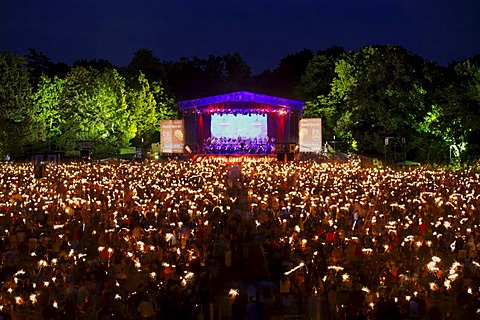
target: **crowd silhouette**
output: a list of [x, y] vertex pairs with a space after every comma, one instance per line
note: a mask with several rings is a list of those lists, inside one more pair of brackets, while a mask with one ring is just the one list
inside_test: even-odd
[[5, 319], [276, 319], [300, 317], [311, 319], [473, 319], [480, 318], [480, 264], [477, 252], [480, 248], [479, 209], [480, 205], [480, 174], [476, 168], [453, 171], [427, 168], [400, 170], [389, 168], [365, 168], [356, 157], [342, 163], [316, 159], [285, 162], [248, 162], [234, 165], [210, 157], [201, 161], [182, 160], [45, 163], [41, 177], [36, 176], [32, 163], [1, 163], [0, 168], [0, 225], [2, 261], [0, 275], [1, 316]]

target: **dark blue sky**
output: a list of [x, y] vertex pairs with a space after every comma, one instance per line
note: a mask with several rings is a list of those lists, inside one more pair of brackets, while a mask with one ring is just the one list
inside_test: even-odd
[[28, 48], [34, 48], [42, 52], [54, 62], [65, 62], [70, 64], [79, 59], [106, 59], [118, 66], [126, 66], [139, 48], [148, 48], [161, 60], [177, 61], [180, 57], [191, 57], [207, 58], [209, 54], [221, 55], [238, 51], [256, 74], [267, 68], [272, 69], [277, 66], [281, 58], [307, 48], [316, 51], [338, 45], [357, 51], [366, 45], [398, 44], [415, 53], [444, 65], [455, 60], [463, 60], [480, 52], [480, 0], [231, 0], [28, 0], [0, 0], [0, 49], [23, 55], [28, 53]]

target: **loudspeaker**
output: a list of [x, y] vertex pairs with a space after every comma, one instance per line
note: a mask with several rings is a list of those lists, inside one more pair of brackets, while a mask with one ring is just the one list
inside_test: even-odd
[[81, 158], [89, 158], [90, 156], [90, 150], [88, 149], [84, 149], [86, 150], [80, 150], [80, 154]]
[[277, 156], [277, 161], [294, 161], [294, 153], [278, 153]]
[[276, 153], [294, 153], [296, 152], [297, 144], [293, 143], [276, 143], [275, 150]]

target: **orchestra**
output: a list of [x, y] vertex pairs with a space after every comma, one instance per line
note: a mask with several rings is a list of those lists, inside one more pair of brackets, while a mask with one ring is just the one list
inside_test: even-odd
[[270, 154], [274, 152], [275, 146], [275, 138], [266, 136], [265, 138], [257, 137], [249, 138], [240, 136], [236, 138], [218, 137], [220, 138], [210, 137], [204, 140], [204, 152], [207, 154]]

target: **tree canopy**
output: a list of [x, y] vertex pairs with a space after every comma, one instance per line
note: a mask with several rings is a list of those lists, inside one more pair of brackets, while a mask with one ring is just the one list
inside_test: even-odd
[[478, 65], [469, 60], [453, 64], [447, 68], [441, 67], [414, 54], [399, 46], [367, 46], [357, 52], [342, 53], [334, 58], [334, 74], [329, 87], [320, 80], [320, 74], [332, 76], [328, 71], [329, 61], [325, 53], [320, 53], [312, 59], [303, 78], [303, 88], [310, 99], [306, 101], [305, 117], [319, 117], [323, 119], [324, 127], [324, 136], [329, 139], [336, 135], [346, 142], [354, 150], [362, 154], [378, 156], [387, 153], [390, 148], [385, 138], [402, 139], [402, 151], [406, 157], [417, 160], [430, 161], [444, 160], [451, 155], [450, 150], [455, 150], [454, 157], [478, 157], [478, 148], [477, 133], [479, 120], [478, 79]]
[[62, 62], [54, 63], [44, 54], [32, 48], [24, 58], [4, 51], [0, 56], [0, 156], [23, 153], [26, 146], [68, 151], [78, 148], [78, 141], [91, 140], [95, 156], [114, 154], [119, 148], [130, 146], [145, 147], [159, 140], [159, 120], [179, 118], [177, 101], [185, 100], [243, 90], [306, 101], [303, 118], [322, 118], [324, 140], [342, 140], [346, 150], [374, 156], [384, 156], [388, 151], [387, 138], [400, 139], [402, 153], [411, 160], [425, 161], [466, 160], [478, 158], [480, 151], [480, 54], [463, 61], [454, 62], [445, 67], [424, 59], [400, 46], [387, 45], [383, 46], [367, 46], [356, 52], [336, 46], [316, 52], [306, 49], [283, 57], [275, 69], [253, 75], [249, 66], [238, 52], [217, 56], [182, 58], [177, 61], [163, 61], [155, 56], [151, 50], [141, 49], [135, 53], [129, 65], [118, 68], [105, 59], [78, 60], [71, 67]]
[[159, 82], [150, 83], [142, 72], [138, 71], [137, 75], [127, 80], [114, 68], [105, 67], [101, 71], [92, 67], [74, 66], [63, 80], [57, 77], [51, 78], [44, 75], [34, 96], [35, 107], [39, 110], [35, 118], [40, 125], [40, 142], [51, 147], [61, 150], [76, 150], [80, 141], [91, 141], [94, 155], [103, 156], [115, 154], [120, 148], [129, 146], [133, 143], [142, 141], [144, 146], [154, 141], [153, 133], [158, 132], [159, 121], [163, 119], [173, 119], [178, 117], [173, 99], [165, 96], [165, 91]]
[[33, 119], [35, 112], [34, 106], [32, 102], [32, 87], [30, 83], [30, 75], [26, 67], [26, 60], [22, 57], [4, 51], [0, 53], [0, 155], [2, 157], [23, 152], [23, 146], [34, 140], [35, 132]]

